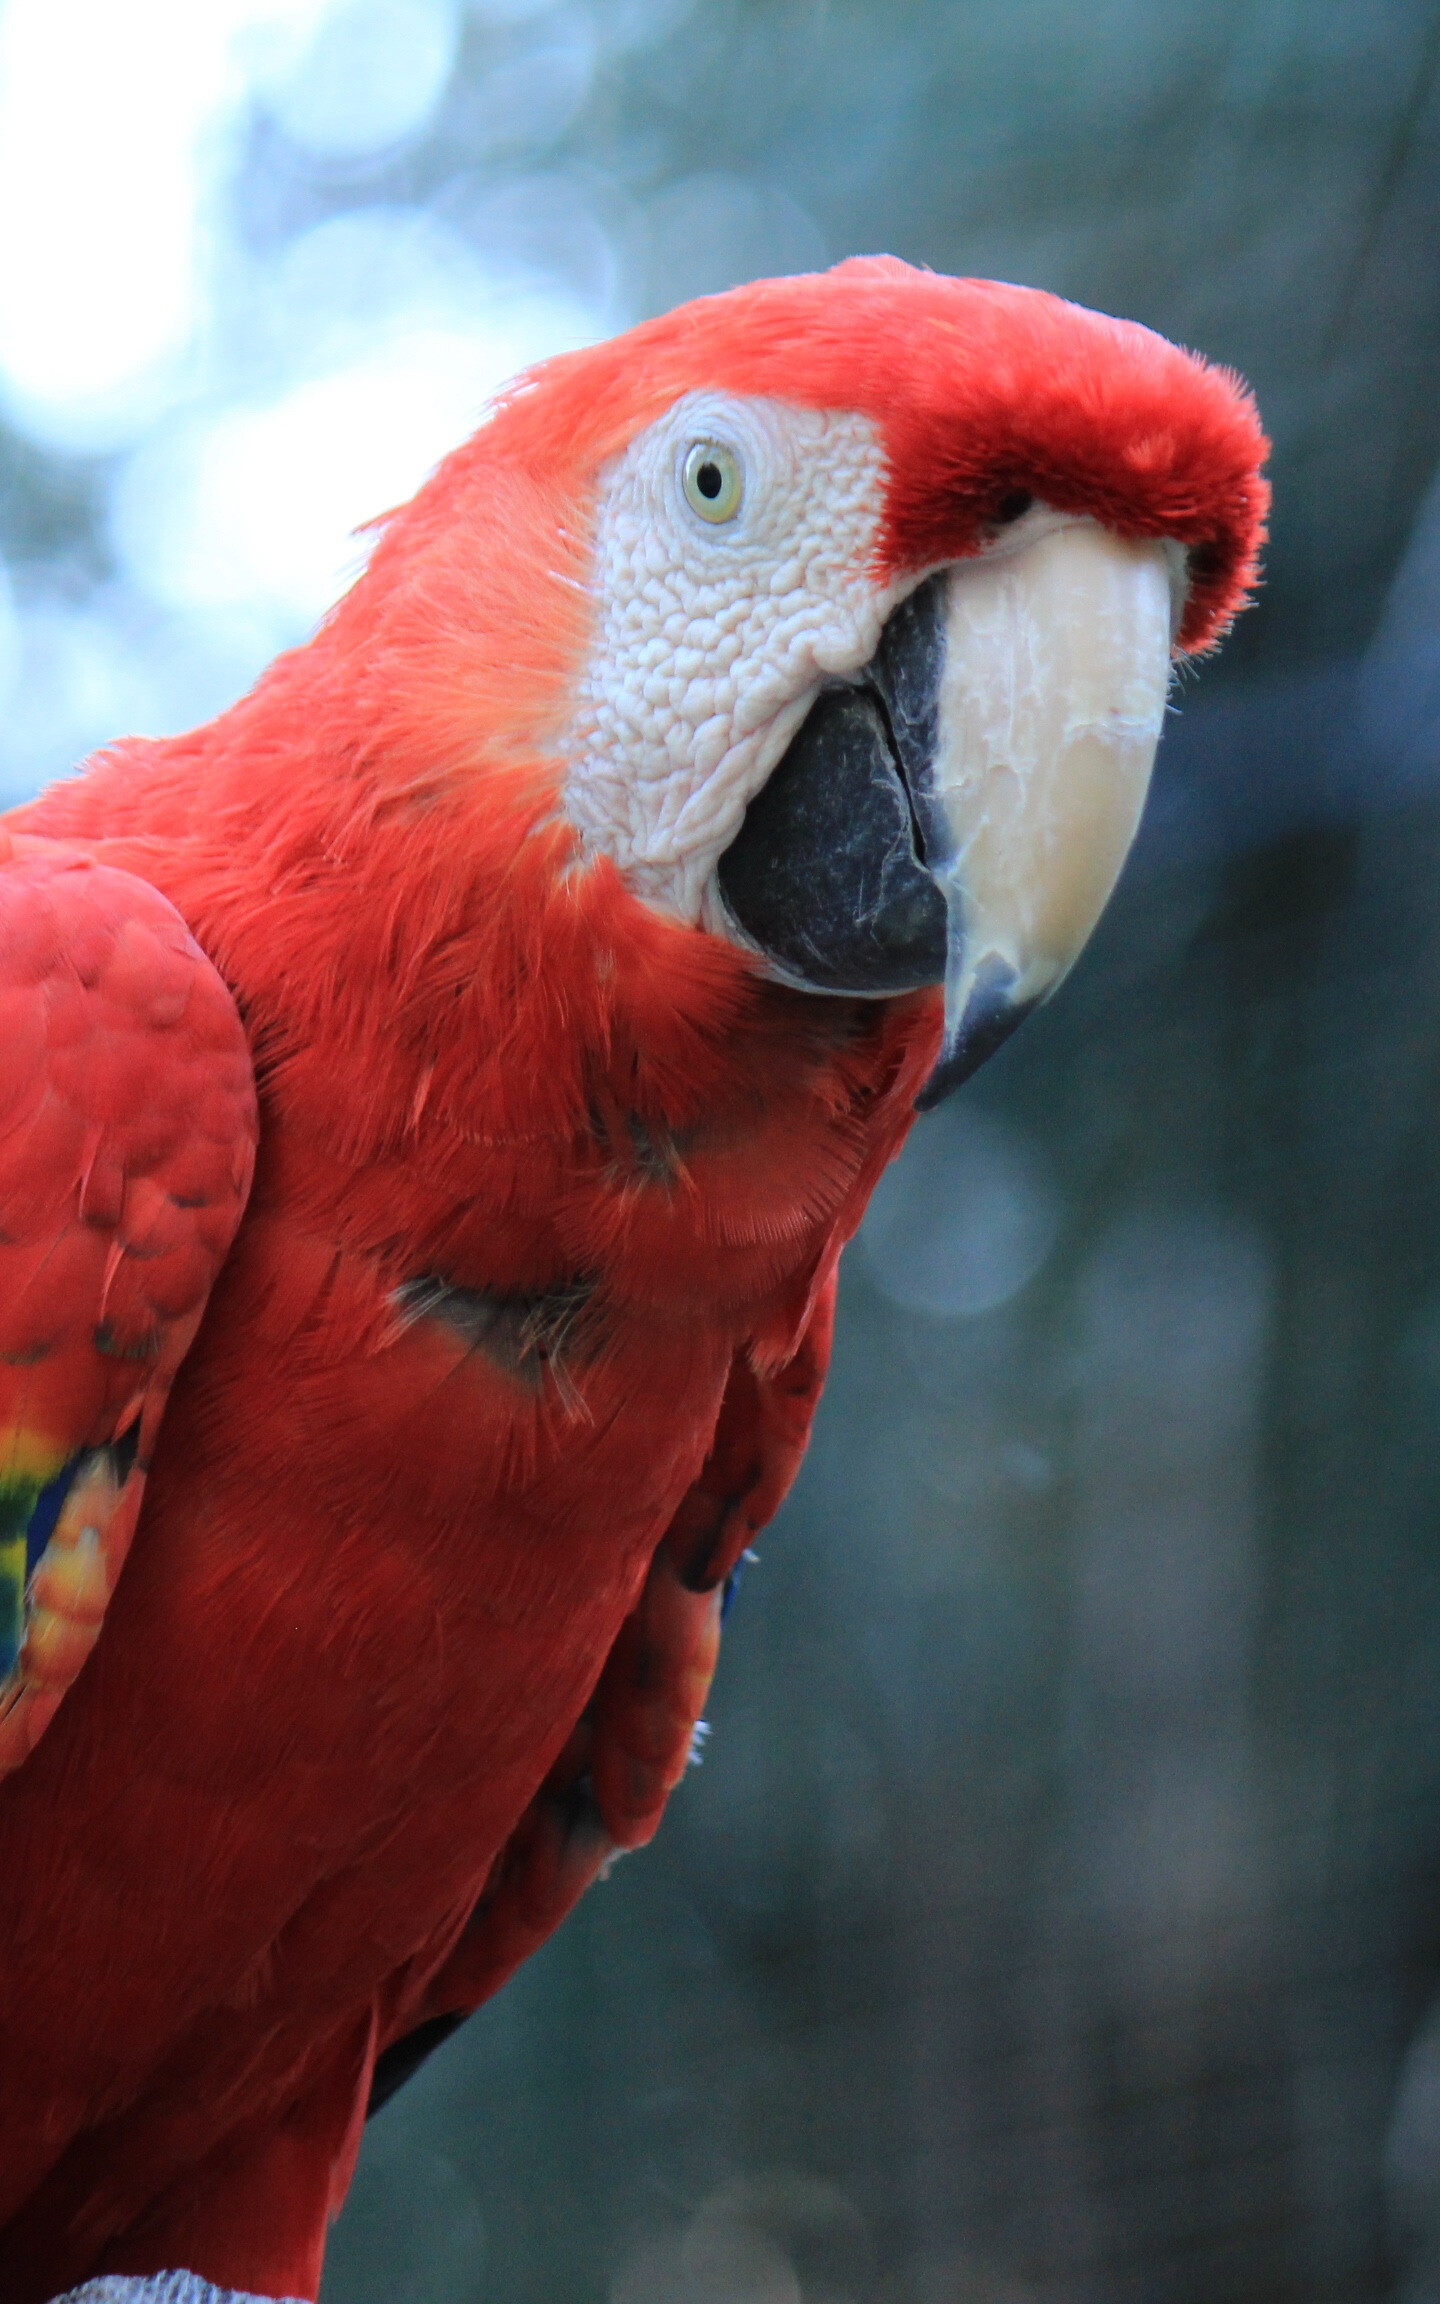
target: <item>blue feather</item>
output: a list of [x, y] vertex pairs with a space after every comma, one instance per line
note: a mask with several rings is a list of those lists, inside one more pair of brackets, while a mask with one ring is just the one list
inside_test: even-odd
[[26, 1531], [27, 1577], [32, 1574], [53, 1532], [70, 1486], [86, 1452], [82, 1451], [73, 1457], [52, 1480], [41, 1489], [31, 1512]]

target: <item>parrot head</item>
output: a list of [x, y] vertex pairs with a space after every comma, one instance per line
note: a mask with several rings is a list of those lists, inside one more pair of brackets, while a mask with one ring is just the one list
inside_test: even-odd
[[[1214, 645], [1254, 581], [1266, 507], [1265, 443], [1251, 399], [1234, 377], [1142, 329], [1020, 287], [932, 275], [882, 257], [711, 297], [528, 373], [384, 533], [367, 581], [372, 602], [390, 566], [412, 604], [444, 598], [450, 690], [467, 642], [457, 608], [456, 539], [490, 537], [475, 611], [528, 700], [522, 713], [469, 685], [468, 743], [488, 707], [489, 747], [550, 762], [549, 808], [573, 837], [576, 867], [609, 866], [640, 904], [747, 953], [757, 970], [807, 992], [879, 997], [944, 985], [944, 1046], [922, 1104], [958, 1085], [1064, 977], [1100, 916], [1139, 821], [1176, 659]], [[426, 548], [444, 578], [425, 584]]]

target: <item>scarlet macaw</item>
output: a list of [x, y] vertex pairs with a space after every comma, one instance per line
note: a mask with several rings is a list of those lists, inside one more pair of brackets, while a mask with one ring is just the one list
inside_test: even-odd
[[211, 724], [178, 739], [120, 742], [0, 826], [0, 1768], [0, 2296], [34, 2304], [92, 2273], [181, 2267], [263, 2294], [312, 2297], [367, 2105], [546, 1935], [614, 1851], [646, 1840], [684, 1766], [713, 1665], [726, 1579], [794, 1475], [826, 1369], [837, 1257], [916, 1110], [970, 1070], [1065, 973], [1108, 895], [1139, 815], [1174, 653], [1213, 644], [1252, 580], [1266, 501], [1254, 407], [1235, 379], [1143, 331], [1020, 288], [935, 277], [880, 258], [711, 298], [529, 374], [382, 532], [367, 571], [314, 636]]

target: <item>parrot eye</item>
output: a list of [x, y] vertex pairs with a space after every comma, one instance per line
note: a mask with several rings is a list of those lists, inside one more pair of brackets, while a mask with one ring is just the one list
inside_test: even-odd
[[698, 516], [709, 524], [722, 524], [734, 518], [739, 509], [742, 496], [742, 475], [738, 459], [729, 448], [715, 441], [703, 440], [692, 444], [687, 453], [682, 472], [682, 488], [687, 503]]

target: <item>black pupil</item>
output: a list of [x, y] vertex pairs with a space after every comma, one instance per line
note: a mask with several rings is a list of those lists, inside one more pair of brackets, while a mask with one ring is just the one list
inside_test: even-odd
[[715, 462], [707, 460], [698, 467], [695, 476], [697, 489], [706, 499], [712, 501], [720, 495], [723, 484], [723, 476], [719, 467]]
[[1023, 488], [1015, 488], [1008, 491], [1000, 498], [994, 517], [997, 525], [1010, 524], [1024, 515], [1031, 507], [1034, 501], [1033, 493]]

